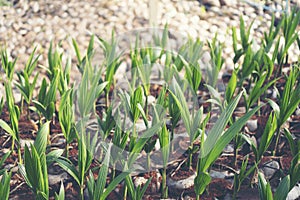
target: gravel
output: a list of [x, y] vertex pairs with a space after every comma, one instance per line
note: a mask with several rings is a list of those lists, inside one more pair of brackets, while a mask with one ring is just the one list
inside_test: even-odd
[[[68, 0], [63, 2], [59, 1], [15, 1], [15, 5], [9, 6], [4, 6], [0, 8], [0, 45], [5, 45], [10, 53], [12, 57], [19, 57], [17, 64], [19, 69], [23, 67], [35, 45], [39, 45], [39, 51], [43, 56], [40, 57], [41, 64], [46, 65], [46, 53], [52, 39], [56, 44], [61, 43], [61, 47], [68, 54], [75, 56], [68, 38], [75, 38], [78, 42], [79, 46], [82, 51], [87, 48], [89, 38], [91, 33], [95, 33], [101, 37], [109, 38], [113, 29], [119, 34], [123, 34], [134, 29], [144, 27], [150, 27], [149, 21], [148, 0], [135, 1], [131, 0], [123, 1], [111, 0], [113, 1], [96, 1], [90, 0], [86, 1]], [[253, 7], [243, 1], [211, 0], [196, 1], [192, 0], [187, 1], [183, 0], [179, 1], [164, 0], [157, 2], [154, 19], [159, 27], [163, 27], [165, 23], [169, 23], [169, 28], [184, 34], [188, 34], [192, 37], [199, 37], [204, 41], [212, 38], [216, 32], [227, 47], [232, 45], [229, 28], [232, 26], [239, 26], [239, 15], [245, 15], [245, 22], [249, 25], [252, 20], [256, 19], [253, 26], [252, 34], [258, 36], [265, 30], [267, 30], [266, 23], [271, 19], [271, 13], [267, 11], [263, 11], [262, 7]], [[284, 5], [278, 0], [268, 6], [278, 9], [284, 8]], [[230, 57], [233, 51], [226, 49], [226, 53], [223, 57]], [[233, 61], [226, 59], [226, 64], [230, 69]], [[292, 1], [292, 6], [298, 2]], [[290, 58], [297, 59], [291, 55]]]

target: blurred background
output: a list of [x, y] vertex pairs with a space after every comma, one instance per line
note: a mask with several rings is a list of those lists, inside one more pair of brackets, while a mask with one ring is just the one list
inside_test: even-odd
[[42, 54], [39, 61], [43, 64], [46, 59], [47, 52], [51, 41], [58, 45], [68, 54], [74, 55], [73, 47], [70, 43], [72, 37], [77, 41], [81, 51], [87, 48], [90, 35], [93, 33], [102, 38], [109, 39], [113, 29], [117, 35], [122, 35], [129, 31], [143, 27], [149, 27], [156, 26], [162, 28], [168, 23], [170, 29], [194, 38], [198, 37], [203, 41], [210, 40], [217, 32], [219, 40], [224, 44], [224, 50], [223, 54], [226, 60], [226, 68], [233, 68], [232, 61], [233, 55], [231, 33], [231, 27], [237, 27], [238, 30], [240, 15], [244, 16], [245, 23], [248, 25], [255, 19], [251, 34], [259, 44], [263, 31], [266, 31], [271, 21], [272, 13], [276, 16], [275, 24], [280, 18], [280, 14], [298, 6], [300, 2], [289, 0], [262, 1], [254, 0], [160, 0], [125, 0], [121, 1], [115, 0], [88, 0], [84, 1], [74, 0], [11, 0], [0, 0], [0, 45], [7, 49], [12, 58], [18, 57], [17, 67], [22, 67], [25, 63], [35, 46], [38, 46], [38, 53]]

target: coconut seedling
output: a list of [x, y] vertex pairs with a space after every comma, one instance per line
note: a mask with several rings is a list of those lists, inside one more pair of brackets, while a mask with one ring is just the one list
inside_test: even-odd
[[296, 30], [298, 25], [300, 21], [300, 12], [297, 12], [294, 8], [291, 13], [285, 13], [282, 18], [282, 22], [283, 21], [281, 26], [284, 40], [284, 43], [281, 47], [281, 38], [279, 38], [276, 44], [275, 49], [273, 55], [274, 58], [277, 58], [277, 64], [279, 65], [276, 71], [276, 75], [275, 76], [277, 77], [281, 75], [282, 71], [283, 64], [286, 64], [288, 61], [288, 52], [292, 44], [297, 40], [298, 36], [298, 31]]
[[4, 171], [4, 172], [0, 180], [0, 193], [1, 197], [3, 200], [7, 200], [9, 199], [10, 189], [10, 183], [12, 172], [10, 172]]
[[[39, 113], [43, 115], [47, 121], [51, 121], [53, 119], [55, 111], [56, 94], [57, 90], [58, 82], [58, 76], [56, 75], [48, 85], [46, 79], [44, 78], [41, 85], [38, 95], [38, 99], [36, 100], [32, 100], [33, 104], [34, 102], [35, 107]], [[41, 121], [41, 116], [40, 118], [40, 123]]]
[[283, 21], [282, 19], [279, 23], [279, 25], [278, 23], [275, 28], [275, 24], [275, 16], [276, 15], [272, 14], [272, 18], [270, 26], [268, 32], [264, 32], [264, 39], [263, 37], [262, 42], [264, 49], [265, 52], [268, 53], [273, 45], [276, 38], [280, 31]]
[[290, 190], [297, 184], [300, 178], [300, 164], [299, 166], [300, 160], [300, 153], [299, 155], [300, 146], [299, 142], [293, 138], [293, 136], [290, 131], [286, 128], [284, 129], [284, 133], [288, 141], [293, 159], [292, 158], [291, 165], [289, 170], [290, 180]]
[[133, 182], [131, 178], [126, 178], [126, 184], [128, 188], [128, 191], [132, 200], [138, 200], [143, 199], [143, 197], [150, 183], [151, 183], [152, 178], [151, 176], [143, 186], [139, 185], [136, 187], [135, 187]]
[[111, 87], [115, 84], [114, 76], [117, 70], [121, 64], [122, 62], [121, 56], [122, 55], [117, 52], [117, 48], [118, 42], [115, 37], [114, 31], [113, 31], [111, 36], [111, 40], [110, 41], [106, 41], [103, 39], [99, 37], [98, 38], [100, 46], [103, 50], [105, 54], [105, 59], [104, 63], [105, 67], [105, 75], [103, 81], [107, 82], [107, 84], [105, 88], [105, 96], [106, 108], [108, 109], [110, 103], [109, 96], [110, 91]]
[[163, 165], [162, 176], [162, 183], [161, 188], [162, 198], [164, 199], [168, 198], [168, 189], [166, 180], [167, 178], [167, 168], [170, 152], [170, 139], [171, 139], [169, 131], [167, 129], [165, 124], [164, 124], [161, 130], [158, 134], [160, 146], [161, 148]]
[[260, 199], [273, 200], [277, 200], [286, 199], [288, 194], [290, 190], [289, 188], [290, 183], [290, 179], [289, 175], [288, 175], [281, 180], [274, 194], [273, 194], [270, 183], [266, 181], [265, 177], [264, 177], [263, 173], [259, 172], [258, 175], [258, 187], [259, 195]]
[[181, 117], [190, 140], [189, 153], [189, 158], [188, 167], [191, 167], [192, 161], [192, 156], [194, 151], [195, 151], [194, 147], [194, 143], [198, 137], [199, 137], [201, 132], [200, 128], [203, 121], [202, 120], [203, 108], [201, 108], [194, 113], [193, 114], [195, 115], [191, 115], [183, 92], [181, 88], [175, 79], [173, 79], [172, 84], [169, 90], [170, 94], [174, 100], [174, 102], [178, 107], [178, 111], [181, 113]]
[[215, 34], [215, 36], [212, 40], [212, 42], [207, 41], [210, 51], [211, 62], [211, 66], [208, 66], [207, 69], [207, 84], [212, 85], [210, 86], [215, 87], [217, 83], [219, 73], [224, 63], [224, 58], [222, 58], [222, 51], [223, 45], [219, 42], [217, 40], [217, 34]]
[[131, 95], [124, 91], [119, 94], [125, 109], [125, 112], [128, 114], [131, 121], [133, 123], [132, 128], [132, 132], [130, 140], [129, 149], [131, 150], [133, 147], [135, 143], [138, 136], [138, 134], [136, 130], [136, 125], [137, 121], [140, 117], [142, 115], [145, 120], [143, 121], [147, 124], [145, 125], [148, 126], [148, 122], [145, 116], [145, 114], [143, 108], [143, 90], [142, 86], [139, 86], [133, 91]]
[[288, 119], [294, 112], [298, 106], [300, 102], [300, 85], [299, 81], [300, 71], [299, 66], [294, 66], [290, 68], [290, 72], [288, 76], [285, 76], [286, 82], [285, 86], [281, 94], [278, 93], [278, 98], [279, 100], [278, 105], [275, 101], [269, 100], [270, 104], [272, 107], [276, 115], [277, 121], [277, 126], [276, 137], [275, 146], [273, 151], [273, 155], [275, 155], [281, 133], [281, 129], [284, 124]]
[[1, 175], [7, 170], [2, 167], [4, 167], [4, 163], [9, 156], [11, 155], [11, 151], [9, 151], [5, 153], [0, 160], [0, 175]]
[[200, 196], [205, 190], [207, 186], [211, 181], [211, 177], [207, 171], [215, 161], [222, 152], [224, 148], [228, 145], [237, 134], [247, 121], [260, 107], [257, 107], [253, 109], [240, 118], [235, 122], [224, 132], [224, 128], [228, 123], [231, 117], [233, 112], [237, 105], [242, 95], [242, 91], [234, 100], [230, 102], [223, 112], [221, 114], [219, 118], [207, 135], [206, 140], [203, 131], [201, 137], [201, 142], [199, 158], [197, 166], [197, 175], [194, 181], [195, 184], [194, 189], [198, 200]]
[[24, 161], [24, 165], [19, 163], [19, 170], [28, 186], [30, 187], [35, 195], [36, 199], [41, 200], [45, 200], [49, 198], [48, 172], [46, 156], [47, 139], [50, 132], [50, 127], [49, 129], [50, 122], [45, 122], [47, 123], [43, 124], [37, 134], [37, 137], [34, 143], [30, 145], [30, 150], [28, 146], [25, 146]]
[[65, 191], [64, 187], [63, 182], [61, 182], [61, 186], [58, 195], [56, 192], [55, 195], [55, 200], [65, 200]]
[[94, 157], [95, 148], [97, 140], [97, 133], [96, 135], [95, 133], [93, 138], [91, 138], [91, 134], [85, 132], [84, 127], [83, 122], [81, 122], [80, 128], [79, 126], [80, 131], [84, 131], [84, 132], [81, 132], [82, 137], [78, 138], [78, 160], [77, 165], [75, 165], [67, 158], [62, 156], [56, 159], [55, 160], [59, 166], [72, 176], [78, 185], [79, 185], [80, 189], [79, 196], [80, 194], [80, 199], [84, 200], [84, 191], [86, 179], [86, 175], [91, 165], [92, 161]]
[[18, 156], [19, 163], [22, 163], [21, 150], [19, 133], [19, 129], [18, 125], [19, 125], [20, 112], [19, 107], [15, 105], [14, 98], [12, 91], [12, 87], [11, 87], [10, 83], [5, 83], [6, 101], [9, 113], [10, 125], [6, 122], [4, 120], [0, 119], [0, 127], [5, 131], [10, 134], [10, 135], [12, 138], [12, 143], [11, 150], [14, 151], [15, 144], [15, 140], [17, 142], [17, 146]]
[[28, 60], [23, 71], [17, 73], [17, 75], [19, 80], [20, 81], [16, 82], [16, 86], [20, 91], [22, 95], [21, 98], [21, 112], [23, 112], [23, 104], [24, 100], [26, 101], [27, 105], [27, 116], [30, 120], [30, 105], [32, 98], [33, 94], [39, 74], [39, 73], [36, 74], [33, 79], [31, 83], [30, 81], [30, 77], [35, 69], [37, 65], [37, 62], [39, 58], [39, 54], [35, 59], [34, 56], [36, 51], [36, 47], [35, 47]]
[[12, 82], [14, 73], [15, 71], [15, 67], [17, 59], [15, 59], [12, 61], [11, 62], [8, 56], [7, 51], [5, 49], [1, 49], [1, 65], [3, 69], [5, 72], [7, 78], [9, 82]]
[[234, 27], [232, 28], [232, 32], [233, 48], [235, 55], [233, 59], [234, 64], [236, 64], [242, 56], [243, 54], [244, 56], [248, 52], [253, 41], [251, 40], [250, 39], [250, 33], [254, 20], [253, 20], [247, 30], [245, 27], [245, 23], [243, 18], [241, 15], [240, 20], [240, 32], [241, 44], [241, 48], [238, 48], [238, 43], [236, 27]]
[[119, 183], [123, 181], [126, 176], [128, 176], [129, 172], [127, 171], [123, 172], [116, 177], [112, 179], [108, 185], [107, 184], [106, 179], [108, 176], [110, 158], [111, 156], [110, 151], [110, 147], [109, 147], [106, 152], [105, 158], [101, 164], [98, 174], [98, 178], [95, 182], [94, 176], [91, 170], [89, 171], [89, 175], [87, 181], [87, 185], [89, 197], [89, 199], [96, 200], [103, 200], [107, 199], [108, 195], [117, 187]]
[[273, 139], [276, 132], [277, 126], [277, 121], [276, 116], [273, 111], [273, 113], [269, 116], [269, 118], [266, 124], [266, 128], [265, 128], [260, 141], [259, 146], [258, 146], [249, 138], [245, 135], [241, 133], [241, 138], [248, 143], [251, 147], [255, 157], [255, 164], [249, 168], [248, 164], [248, 160], [249, 156], [247, 155], [243, 161], [241, 167], [238, 174], [237, 172], [234, 177], [234, 187], [233, 198], [236, 199], [237, 192], [240, 190], [240, 187], [244, 180], [251, 175], [252, 175], [252, 179], [253, 179], [255, 171], [257, 170], [257, 167], [260, 163], [265, 153], [268, 149]]
[[62, 96], [60, 101], [59, 108], [58, 117], [62, 132], [66, 141], [65, 148], [65, 155], [68, 159], [69, 151], [69, 144], [77, 137], [75, 127], [75, 119], [73, 107], [73, 89], [69, 89], [69, 90], [65, 92]]

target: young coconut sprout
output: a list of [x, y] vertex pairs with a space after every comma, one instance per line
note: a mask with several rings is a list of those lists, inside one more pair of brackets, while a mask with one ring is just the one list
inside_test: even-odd
[[[236, 64], [242, 56], [242, 55], [246, 54], [246, 52], [250, 50], [250, 47], [253, 41], [251, 40], [250, 42], [250, 33], [254, 20], [251, 23], [248, 29], [246, 31], [244, 19], [241, 15], [240, 18], [240, 32], [241, 44], [242, 48], [238, 49], [238, 43], [236, 27], [233, 27], [232, 29], [232, 33], [233, 47], [235, 55], [233, 59], [234, 64]], [[250, 53], [249, 51], [248, 54]]]
[[80, 199], [84, 200], [84, 190], [86, 179], [86, 175], [91, 165], [92, 161], [94, 157], [94, 153], [98, 135], [97, 132], [91, 140], [91, 138], [90, 133], [85, 133], [84, 126], [85, 125], [81, 124], [85, 122], [80, 122], [80, 126], [84, 127], [80, 127], [77, 129], [82, 129], [81, 138], [78, 138], [78, 161], [76, 167], [68, 158], [62, 157], [60, 157], [56, 159], [55, 160], [59, 166], [72, 176], [80, 188]]
[[28, 60], [23, 71], [19, 72], [17, 72], [17, 75], [19, 80], [20, 81], [16, 82], [16, 86], [20, 91], [22, 95], [21, 98], [21, 112], [23, 112], [23, 106], [24, 100], [26, 101], [27, 105], [27, 116], [29, 120], [30, 118], [30, 104], [32, 100], [33, 92], [34, 91], [39, 73], [37, 73], [34, 77], [33, 81], [30, 83], [29, 79], [32, 73], [35, 69], [37, 65], [37, 61], [38, 61], [40, 55], [39, 55], [34, 59], [33, 60], [36, 49], [36, 47], [35, 47]]
[[[148, 140], [160, 131], [163, 123], [165, 122], [161, 121], [155, 124], [154, 124], [150, 127], [144, 132], [141, 135], [136, 141], [135, 139], [133, 144], [130, 140], [131, 145], [132, 143], [132, 148], [128, 156], [128, 161], [127, 161], [123, 163], [123, 167], [124, 171], [128, 171], [129, 169], [133, 169], [133, 165], [136, 161], [137, 157], [139, 156], [141, 152]], [[126, 178], [126, 186], [125, 184], [124, 193], [124, 200], [126, 200], [128, 191], [128, 188], [131, 187], [131, 181], [127, 179], [131, 179], [132, 178], [129, 174]]]
[[68, 159], [69, 151], [69, 144], [77, 137], [75, 127], [75, 119], [73, 107], [73, 88], [68, 90], [62, 95], [60, 102], [58, 116], [59, 122], [64, 136], [66, 141], [65, 148], [65, 155]]
[[20, 172], [28, 186], [29, 186], [35, 195], [36, 199], [41, 200], [45, 200], [49, 198], [48, 172], [46, 155], [47, 139], [50, 132], [50, 123], [49, 121], [43, 124], [37, 134], [37, 137], [34, 143], [30, 145], [30, 151], [28, 146], [25, 146], [24, 165], [19, 164], [19, 168]]
[[105, 88], [105, 96], [106, 108], [107, 110], [110, 104], [109, 95], [111, 87], [115, 84], [114, 76], [117, 70], [122, 62], [121, 58], [120, 60], [121, 54], [118, 54], [117, 49], [118, 42], [116, 39], [113, 30], [111, 38], [111, 41], [106, 41], [99, 37], [98, 38], [98, 39], [100, 43], [100, 47], [104, 50], [105, 56], [105, 61], [104, 65], [106, 66], [105, 73], [105, 77], [103, 81], [107, 82], [107, 84]]
[[198, 109], [194, 115], [195, 116], [191, 116], [190, 113], [186, 99], [181, 88], [175, 79], [173, 79], [172, 84], [169, 90], [170, 94], [174, 100], [174, 103], [178, 106], [178, 110], [181, 114], [181, 117], [185, 126], [187, 133], [189, 136], [190, 141], [189, 152], [189, 158], [188, 167], [191, 167], [192, 161], [192, 156], [194, 151], [195, 151], [194, 147], [194, 143], [201, 133], [200, 128], [203, 122], [202, 119], [203, 112], [203, 108]]
[[65, 200], [65, 192], [63, 182], [61, 182], [61, 186], [58, 195], [56, 192], [55, 195], [55, 200]]
[[290, 189], [292, 189], [298, 182], [300, 178], [300, 164], [299, 166], [300, 160], [300, 153], [299, 155], [300, 146], [299, 142], [293, 138], [293, 137], [289, 130], [285, 128], [284, 131], [284, 133], [288, 141], [291, 151], [293, 159], [292, 158], [291, 165], [289, 170], [290, 178]]
[[260, 171], [258, 174], [258, 187], [260, 199], [271, 200], [281, 200], [286, 199], [288, 194], [290, 190], [290, 176], [288, 175], [281, 180], [277, 188], [275, 193], [273, 194], [270, 183], [266, 181], [265, 177], [264, 176]]
[[243, 93], [242, 91], [233, 101], [231, 101], [222, 113], [217, 121], [207, 135], [206, 139], [204, 138], [204, 134], [202, 131], [201, 140], [200, 153], [198, 162], [197, 167], [197, 175], [194, 181], [195, 184], [194, 189], [198, 200], [201, 194], [203, 193], [210, 182], [211, 178], [208, 172], [208, 170], [222, 152], [224, 148], [228, 145], [248, 120], [251, 116], [259, 110], [260, 106], [255, 108], [247, 113], [242, 117], [235, 122], [224, 132], [224, 129], [228, 123]]
[[10, 183], [12, 172], [10, 172], [4, 171], [4, 172], [1, 179], [0, 180], [0, 193], [1, 199], [6, 200], [10, 199], [9, 198], [10, 190]]
[[105, 153], [105, 157], [101, 165], [98, 173], [98, 177], [97, 181], [95, 181], [94, 176], [91, 170], [89, 171], [89, 175], [87, 179], [87, 185], [89, 197], [89, 199], [96, 200], [103, 200], [107, 199], [108, 195], [117, 187], [119, 183], [125, 179], [130, 173], [131, 172], [127, 171], [123, 172], [116, 177], [110, 180], [110, 182], [107, 186], [107, 181], [109, 166], [111, 154], [111, 147], [110, 145]]
[[294, 112], [297, 108], [300, 102], [300, 84], [299, 80], [300, 72], [299, 66], [294, 66], [290, 68], [290, 72], [288, 76], [286, 78], [286, 82], [285, 86], [281, 95], [278, 93], [279, 97], [279, 102], [278, 104], [270, 99], [269, 102], [273, 109], [276, 115], [277, 121], [277, 126], [276, 137], [275, 146], [273, 152], [274, 156], [278, 147], [279, 140], [281, 133], [281, 129], [283, 125]]
[[137, 186], [139, 187], [135, 187], [133, 182], [131, 178], [126, 177], [126, 185], [128, 189], [128, 191], [132, 200], [138, 200], [143, 199], [143, 197], [150, 183], [151, 183], [152, 177], [150, 177], [147, 181], [143, 186], [143, 187], [140, 185]]
[[268, 53], [273, 45], [274, 42], [281, 28], [283, 21], [282, 19], [279, 23], [279, 24], [276, 25], [276, 27], [274, 27], [275, 23], [275, 16], [273, 12], [272, 17], [271, 24], [269, 28], [269, 32], [264, 32], [264, 37], [262, 41], [262, 42], [264, 49], [265, 52]]
[[170, 134], [166, 127], [166, 125], [164, 124], [160, 132], [158, 133], [160, 146], [161, 148], [163, 164], [162, 181], [161, 191], [163, 200], [168, 198], [168, 189], [166, 180], [167, 176], [167, 167], [169, 159], [170, 149]]
[[14, 61], [10, 61], [6, 50], [2, 49], [1, 50], [1, 58], [0, 56], [1, 60], [1, 65], [5, 72], [7, 78], [10, 83], [12, 82], [15, 69], [15, 67], [17, 59], [14, 59]]
[[5, 131], [11, 135], [12, 139], [12, 143], [11, 150], [14, 151], [15, 141], [17, 142], [17, 146], [18, 156], [19, 163], [22, 163], [21, 149], [19, 133], [19, 124], [20, 112], [19, 107], [15, 105], [14, 98], [12, 91], [12, 87], [11, 87], [10, 83], [5, 83], [6, 99], [6, 101], [9, 113], [10, 125], [4, 121], [5, 120], [0, 119], [0, 127]]
[[275, 77], [281, 76], [282, 72], [282, 68], [284, 64], [287, 64], [288, 60], [288, 53], [289, 49], [294, 42], [296, 41], [299, 36], [298, 35], [297, 27], [300, 21], [300, 12], [295, 9], [293, 9], [291, 13], [287, 13], [283, 15], [282, 21], [282, 26], [281, 26], [284, 39], [284, 43], [283, 46], [278, 47], [281, 43], [281, 38], [279, 38], [274, 51], [273, 56], [278, 58], [277, 59], [277, 63], [279, 66], [277, 69]]
[[208, 78], [207, 83], [213, 87], [215, 87], [217, 83], [219, 73], [224, 63], [224, 58], [222, 58], [222, 52], [223, 44], [219, 44], [221, 43], [217, 41], [217, 33], [216, 33], [214, 38], [213, 38], [212, 42], [207, 41], [210, 50], [211, 62], [211, 67], [207, 67]]
[[1, 169], [4, 167], [4, 163], [9, 156], [11, 155], [11, 151], [9, 151], [5, 153], [0, 160], [0, 176], [7, 170], [5, 169]]
[[239, 173], [234, 175], [234, 186], [233, 199], [236, 199], [236, 196], [239, 190], [241, 185], [246, 178], [251, 174], [253, 178], [255, 174], [255, 170], [257, 170], [257, 167], [260, 163], [263, 157], [263, 156], [268, 149], [273, 139], [276, 132], [277, 126], [277, 121], [276, 116], [273, 111], [270, 115], [265, 128], [258, 147], [250, 138], [249, 139], [246, 135], [242, 134], [241, 133], [241, 138], [248, 143], [251, 147], [254, 153], [255, 159], [255, 165], [251, 166], [248, 170], [247, 168], [248, 160], [249, 155], [248, 154], [244, 160], [243, 160]]

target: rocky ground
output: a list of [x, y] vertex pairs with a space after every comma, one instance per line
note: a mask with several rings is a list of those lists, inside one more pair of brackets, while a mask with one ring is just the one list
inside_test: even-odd
[[[121, 35], [129, 31], [139, 28], [150, 27], [149, 20], [149, 9], [148, 0], [135, 1], [131, 0], [120, 1], [116, 0], [107, 1], [95, 0], [80, 1], [76, 0], [33, 1], [25, 0], [22, 1], [17, 0], [13, 1], [9, 1], [12, 5], [0, 7], [0, 46], [4, 45], [10, 53], [12, 57], [19, 57], [17, 64], [19, 68], [23, 65], [35, 46], [39, 45], [38, 52], [42, 54], [39, 61], [43, 64], [51, 40], [53, 40], [56, 44], [60, 42], [64, 50], [70, 54], [75, 55], [67, 38], [75, 38], [82, 50], [87, 47], [90, 34], [94, 33], [104, 38], [109, 38], [113, 29], [115, 30], [117, 35]], [[160, 27], [163, 27], [165, 23], [169, 24], [170, 29], [176, 31], [180, 34], [188, 34], [193, 37], [200, 37], [201, 40], [205, 41], [212, 38], [217, 32], [219, 40], [225, 44], [224, 53], [227, 67], [231, 68], [233, 55], [230, 27], [239, 27], [239, 16], [244, 14], [244, 19], [247, 25], [255, 18], [251, 35], [259, 39], [270, 23], [272, 12], [279, 18], [281, 13], [264, 9], [264, 6], [268, 6], [272, 10], [285, 10], [285, 1], [259, 1], [255, 0], [251, 1], [235, 0], [230, 1], [226, 0], [204, 0], [200, 1], [190, 0], [165, 0], [161, 1], [155, 0], [151, 0], [158, 5], [154, 7], [152, 21]], [[295, 6], [296, 2], [291, 0], [291, 6]], [[294, 62], [299, 58], [291, 56]]]
[[[48, 49], [51, 41], [53, 40], [55, 44], [61, 44], [62, 49], [69, 55], [75, 56], [72, 47], [70, 38], [75, 38], [82, 52], [87, 48], [89, 38], [92, 33], [109, 40], [112, 30], [115, 30], [116, 34], [126, 36], [126, 33], [139, 28], [151, 27], [150, 18], [153, 23], [162, 28], [168, 23], [170, 29], [179, 34], [188, 35], [195, 38], [199, 36], [202, 41], [210, 40], [218, 32], [218, 38], [224, 45], [224, 57], [226, 60], [226, 68], [233, 68], [232, 62], [233, 54], [231, 35], [231, 27], [239, 27], [239, 18], [242, 14], [247, 25], [248, 25], [255, 19], [251, 34], [257, 43], [268, 28], [271, 22], [271, 17], [273, 12], [279, 21], [281, 12], [286, 8], [285, 1], [278, 0], [265, 2], [256, 0], [249, 1], [237, 0], [204, 0], [200, 1], [192, 0], [164, 0], [160, 1], [156, 0], [151, 0], [158, 3], [150, 13], [149, 9], [148, 0], [141, 0], [137, 1], [129, 0], [120, 1], [116, 0], [107, 1], [103, 0], [88, 0], [84, 1], [74, 0], [66, 0], [62, 1], [58, 0], [51, 1], [25, 0], [14, 0], [11, 5], [0, 7], [0, 46], [6, 47], [12, 58], [18, 57], [17, 65], [18, 69], [22, 69], [34, 47], [38, 45], [38, 51], [41, 55], [39, 64], [47, 66], [46, 59]], [[291, 49], [294, 56], [289, 57], [292, 62], [298, 60], [299, 51], [296, 47]], [[289, 199], [295, 199], [299, 197], [300, 186], [296, 186], [290, 194], [295, 196], [295, 198], [289, 197]], [[2, 85], [0, 83], [0, 98], [4, 94]], [[297, 6], [297, 1], [291, 1], [291, 6]], [[256, 126], [252, 129], [257, 129], [257, 122], [247, 126]], [[278, 162], [270, 167], [278, 169]], [[0, 68], [0, 81], [3, 74]], [[271, 172], [264, 170], [265, 174], [270, 174]], [[266, 9], [270, 7], [271, 11]]]

